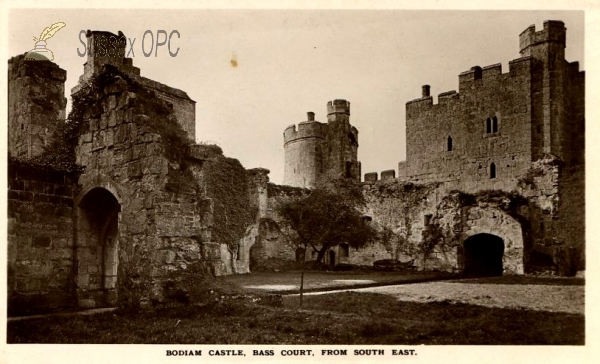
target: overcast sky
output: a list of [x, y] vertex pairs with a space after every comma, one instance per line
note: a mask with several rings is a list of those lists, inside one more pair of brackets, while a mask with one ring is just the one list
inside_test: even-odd
[[[359, 129], [359, 156], [363, 173], [397, 168], [397, 163], [405, 158], [405, 102], [420, 97], [422, 84], [430, 84], [434, 95], [458, 88], [458, 74], [476, 65], [483, 66], [502, 62], [503, 72], [508, 72], [508, 61], [519, 57], [518, 35], [532, 23], [541, 30], [543, 20], [563, 20], [567, 28], [567, 60], [580, 62], [580, 68], [584, 70], [584, 11], [454, 11], [354, 10], [108, 10], [73, 9], [20, 10], [12, 9], [9, 13], [9, 54], [13, 56], [33, 49], [34, 41], [45, 27], [61, 20], [68, 25], [48, 41], [48, 48], [54, 52], [56, 64], [67, 70], [67, 97], [83, 71], [84, 58], [78, 56], [77, 49], [84, 50], [78, 35], [82, 29], [123, 31], [127, 37], [134, 39], [134, 65], [140, 68], [143, 76], [183, 90], [196, 102], [196, 141], [213, 142], [221, 146], [227, 156], [239, 159], [246, 168], [263, 167], [271, 170], [271, 181], [281, 183], [283, 179], [283, 130], [289, 125], [306, 120], [306, 111], [314, 111], [318, 121], [326, 121], [326, 103], [339, 97], [351, 101], [351, 123]], [[146, 30], [151, 30], [155, 37], [158, 29], [179, 31], [181, 38], [172, 38], [171, 50], [180, 49], [177, 57], [171, 57], [166, 47], [159, 48], [157, 57], [143, 57], [142, 38]], [[147, 52], [151, 44], [149, 36], [144, 46]], [[231, 65], [234, 58], [238, 67]]]

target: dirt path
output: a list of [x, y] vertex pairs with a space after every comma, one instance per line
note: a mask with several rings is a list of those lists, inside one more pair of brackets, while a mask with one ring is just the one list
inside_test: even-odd
[[[402, 301], [427, 302], [446, 301], [472, 304], [491, 307], [528, 309], [532, 310], [581, 314], [585, 314], [585, 286], [579, 286], [512, 284], [489, 284], [442, 282], [429, 282], [404, 285], [399, 285], [353, 289], [351, 291], [380, 293], [391, 295]], [[316, 292], [307, 294], [323, 294], [334, 293], [330, 292]]]

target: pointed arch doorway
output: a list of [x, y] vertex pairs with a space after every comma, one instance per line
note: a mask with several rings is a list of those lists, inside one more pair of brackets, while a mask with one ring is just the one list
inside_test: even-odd
[[75, 256], [76, 262], [76, 292], [79, 306], [88, 308], [114, 306], [117, 302], [117, 290], [119, 255], [119, 221], [121, 205], [113, 193], [103, 187], [97, 187], [91, 189], [80, 198], [77, 208], [76, 241], [76, 252]]

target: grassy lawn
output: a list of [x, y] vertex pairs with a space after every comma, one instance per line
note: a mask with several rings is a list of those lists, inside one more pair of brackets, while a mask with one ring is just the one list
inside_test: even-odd
[[[304, 279], [304, 288], [306, 292], [310, 292], [351, 287], [355, 288], [373, 286], [425, 281], [453, 277], [451, 274], [442, 272], [421, 272], [413, 270], [407, 270], [399, 272], [353, 271], [343, 272], [335, 271], [331, 272], [311, 271], [305, 272]], [[300, 281], [300, 272], [295, 270], [290, 272], [260, 272], [249, 274], [217, 277], [218, 281], [230, 283], [249, 291], [262, 292], [295, 293], [299, 291]]]
[[223, 344], [413, 344], [460, 345], [464, 344], [523, 345], [543, 344], [560, 345], [584, 345], [584, 315], [489, 308], [461, 304], [400, 302], [389, 296], [372, 293], [348, 292], [304, 297], [303, 309], [298, 308], [298, 297], [284, 297], [282, 301], [269, 299], [265, 296], [247, 294], [230, 296], [213, 293], [213, 297], [204, 304], [176, 307], [143, 314], [108, 313], [90, 316], [56, 317], [9, 322], [7, 326], [7, 339], [9, 343], [130, 343]]

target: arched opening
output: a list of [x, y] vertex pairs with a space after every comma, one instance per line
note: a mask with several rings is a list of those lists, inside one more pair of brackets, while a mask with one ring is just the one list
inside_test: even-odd
[[463, 244], [463, 262], [464, 266], [463, 273], [469, 276], [499, 276], [503, 274], [503, 270], [504, 240], [496, 235], [481, 233], [472, 236], [466, 239]]
[[447, 151], [452, 151], [453, 149], [453, 141], [451, 137], [449, 136], [447, 139]]
[[335, 252], [332, 250], [330, 250], [329, 253], [329, 263], [331, 267], [334, 267], [336, 262], [335, 261]]
[[77, 266], [77, 292], [80, 306], [91, 307], [114, 306], [117, 301], [117, 282], [119, 258], [119, 220], [120, 204], [113, 194], [106, 189], [97, 187], [90, 190], [81, 200], [78, 206], [76, 268]]
[[493, 133], [497, 133], [498, 131], [498, 120], [496, 116], [494, 116], [492, 120], [492, 131]]
[[488, 134], [492, 132], [492, 122], [490, 118], [488, 117], [486, 120], [486, 133]]

